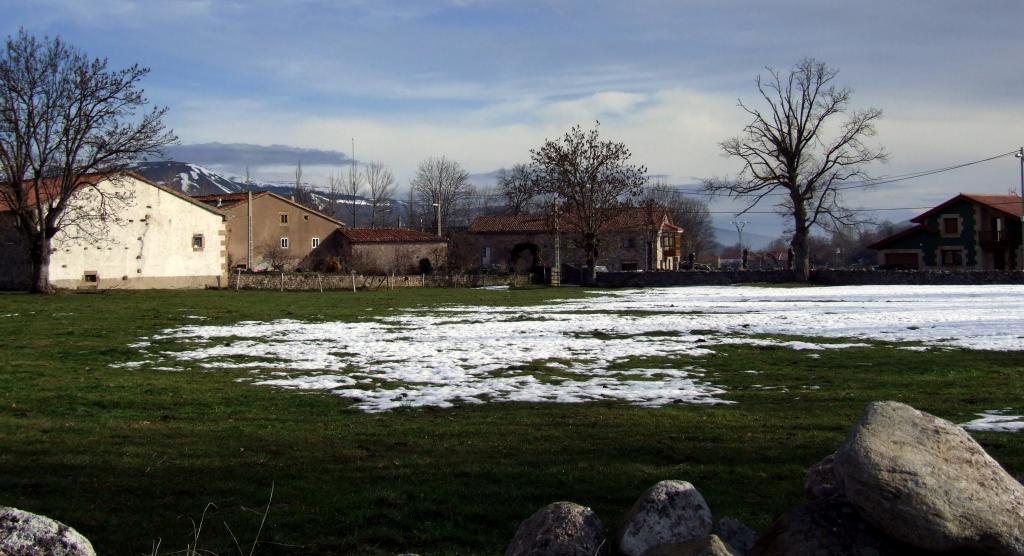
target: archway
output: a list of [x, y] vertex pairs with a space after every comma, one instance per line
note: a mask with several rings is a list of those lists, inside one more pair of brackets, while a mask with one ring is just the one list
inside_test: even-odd
[[[529, 242], [515, 244], [511, 252], [511, 259], [510, 270], [514, 272], [531, 272], [535, 269], [540, 266], [539, 248], [536, 244]], [[528, 257], [524, 256], [528, 253]]]

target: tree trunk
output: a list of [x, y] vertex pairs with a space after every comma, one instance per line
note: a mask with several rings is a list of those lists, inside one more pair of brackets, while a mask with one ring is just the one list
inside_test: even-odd
[[584, 248], [586, 256], [587, 274], [582, 277], [585, 284], [595, 284], [597, 273], [596, 269], [597, 243], [595, 238], [587, 237], [584, 243]]
[[53, 288], [49, 281], [49, 270], [51, 255], [49, 247], [49, 241], [42, 239], [37, 242], [34, 240], [30, 253], [30, 257], [32, 268], [32, 282], [30, 288], [30, 293], [37, 293], [46, 294], [53, 293]]
[[810, 275], [810, 265], [808, 247], [809, 228], [805, 226], [798, 226], [794, 231], [791, 247], [792, 246], [794, 253], [794, 276], [796, 280], [803, 282], [809, 281]]

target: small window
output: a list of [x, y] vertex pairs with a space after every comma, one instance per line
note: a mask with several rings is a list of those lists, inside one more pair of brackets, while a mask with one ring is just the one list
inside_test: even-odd
[[311, 246], [314, 250], [315, 249], [319, 246], [320, 242], [320, 238], [318, 237], [313, 237], [311, 240]]
[[638, 263], [634, 262], [622, 262], [621, 265], [621, 270], [629, 272], [636, 271], [638, 270]]
[[958, 249], [954, 250], [950, 249], [948, 250], [944, 249], [942, 252], [942, 265], [953, 267], [963, 265], [963, 258], [962, 251]]
[[200, 251], [204, 249], [204, 236], [201, 234], [197, 234], [192, 236], [192, 247], [194, 251]]
[[281, 237], [283, 238], [280, 238], [280, 247], [284, 249], [288, 249], [290, 245], [289, 238], [285, 237]]
[[85, 271], [83, 275], [83, 281], [87, 282], [94, 283], [98, 282], [98, 273], [95, 271]]
[[960, 234], [959, 225], [959, 219], [956, 217], [942, 217], [942, 229], [943, 235], [952, 236], [957, 236]]
[[623, 247], [629, 249], [634, 249], [636, 246], [636, 239], [634, 238], [626, 238], [623, 242]]
[[288, 224], [288, 213], [279, 213], [280, 223], [281, 224]]

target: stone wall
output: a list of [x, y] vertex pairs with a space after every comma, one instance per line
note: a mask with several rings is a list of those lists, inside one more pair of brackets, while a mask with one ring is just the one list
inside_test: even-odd
[[520, 274], [496, 275], [470, 275], [466, 274], [452, 275], [433, 274], [429, 275], [396, 275], [392, 276], [353, 274], [295, 273], [263, 272], [257, 273], [235, 272], [230, 275], [229, 289], [254, 289], [298, 291], [303, 290], [352, 290], [354, 281], [356, 290], [380, 290], [413, 287], [473, 287], [496, 286], [519, 286], [529, 284], [529, 276]]
[[[996, 284], [1024, 284], [1024, 271], [962, 271], [958, 272], [936, 271], [879, 271], [857, 270], [816, 270], [811, 273], [810, 282], [819, 285], [973, 285]], [[794, 281], [793, 273], [785, 270], [766, 271], [749, 270], [745, 271], [713, 271], [709, 272], [693, 271], [665, 272], [610, 272], [598, 274], [596, 285], [606, 287], [650, 287], [724, 285], [750, 283], [782, 283]]]

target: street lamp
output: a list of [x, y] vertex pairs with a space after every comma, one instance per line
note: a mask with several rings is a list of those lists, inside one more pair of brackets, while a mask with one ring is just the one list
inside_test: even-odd
[[1021, 147], [1019, 151], [1015, 155], [1020, 161], [1020, 173], [1021, 179], [1020, 183], [1021, 209], [1021, 245], [1018, 254], [1018, 263], [1021, 271], [1024, 271], [1024, 147]]
[[432, 207], [433, 206], [437, 208], [437, 234], [440, 238], [442, 236], [441, 217], [441, 205], [438, 203], [432, 203]]

